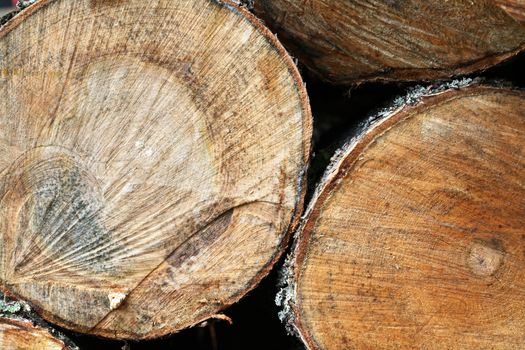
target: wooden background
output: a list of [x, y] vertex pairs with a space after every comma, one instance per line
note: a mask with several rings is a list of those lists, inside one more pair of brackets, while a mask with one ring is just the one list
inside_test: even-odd
[[[113, 341], [100, 338], [76, 334], [63, 330], [81, 349], [134, 349], [178, 349], [209, 350], [261, 349], [284, 350], [304, 349], [301, 343], [292, 336], [288, 336], [277, 317], [277, 310], [274, 301], [277, 292], [276, 281], [281, 261], [270, 275], [253, 291], [241, 301], [223, 312], [234, 321], [232, 325], [222, 321], [210, 321], [201, 327], [196, 327], [158, 340], [138, 342]], [[387, 106], [397, 96], [402, 95], [417, 83], [394, 84], [368, 83], [350, 89], [332, 86], [321, 82], [309, 75], [299, 61], [299, 67], [304, 78], [311, 102], [314, 120], [313, 156], [309, 176], [309, 190], [306, 197], [311, 196], [311, 190], [321, 175], [334, 152], [353, 132], [359, 123], [378, 110]], [[468, 77], [481, 77], [490, 81], [500, 81], [508, 82], [517, 87], [525, 88], [525, 55], [522, 54], [508, 62], [479, 74], [473, 74]], [[8, 12], [10, 0], [2, 0], [0, 4], [0, 16]]]

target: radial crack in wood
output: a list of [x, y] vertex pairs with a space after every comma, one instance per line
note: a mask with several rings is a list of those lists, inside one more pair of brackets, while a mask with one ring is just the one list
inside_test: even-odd
[[524, 3], [520, 0], [460, 0], [456, 1], [418, 0], [367, 0], [363, 1], [347, 0], [255, 0], [254, 5], [256, 14], [260, 16], [298, 58], [313, 72], [322, 79], [337, 84], [355, 84], [370, 80], [420, 80], [445, 79], [458, 74], [464, 74], [485, 69], [517, 54], [525, 49]]
[[288, 285], [278, 296], [277, 302], [285, 307], [281, 315], [301, 337], [310, 349], [522, 349], [525, 342], [525, 183], [525, 92], [475, 85], [454, 90], [447, 90], [422, 98], [409, 98], [405, 106], [397, 106], [343, 148], [326, 174], [309, 207], [285, 274]]
[[263, 278], [281, 254], [300, 215], [304, 193], [302, 183], [310, 152], [311, 116], [303, 84], [293, 62], [278, 41], [250, 13], [227, 1], [200, 0], [152, 1], [41, 0], [19, 13], [0, 29], [0, 96], [5, 96], [0, 103], [0, 287], [10, 294], [30, 302], [42, 317], [69, 329], [108, 337], [137, 339], [156, 337], [200, 323], [241, 298]]

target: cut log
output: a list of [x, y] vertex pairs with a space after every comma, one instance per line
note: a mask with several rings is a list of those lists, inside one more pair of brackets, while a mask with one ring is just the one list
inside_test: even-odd
[[502, 88], [471, 86], [465, 88], [435, 92], [421, 99], [412, 96], [404, 102], [410, 103], [393, 109], [342, 149], [314, 196], [300, 229], [286, 275], [288, 286], [282, 290], [276, 301], [285, 306], [280, 315], [311, 349], [522, 349], [525, 342], [525, 183], [525, 93]]
[[5, 350], [78, 350], [78, 348], [67, 338], [61, 333], [49, 327], [49, 325], [32, 312], [31, 307], [26, 303], [17, 301], [7, 298], [4, 294], [0, 292], [0, 349]]
[[525, 6], [514, 0], [478, 0], [441, 1], [413, 0], [408, 1], [388, 0], [345, 1], [337, 0], [255, 0], [254, 5], [255, 13], [264, 19], [270, 28], [278, 33], [280, 39], [309, 69], [322, 79], [337, 84], [355, 84], [371, 80], [420, 80], [441, 79], [485, 69], [519, 53], [525, 48], [525, 23], [519, 21], [523, 16]]
[[138, 339], [156, 337], [200, 323], [240, 299], [264, 277], [281, 254], [301, 212], [304, 190], [302, 183], [310, 151], [311, 117], [304, 87], [294, 63], [274, 37], [251, 14], [228, 1], [200, 0], [157, 1], [129, 0], [42, 0], [21, 12], [0, 29], [0, 205], [0, 286], [7, 294], [28, 301], [44, 319], [72, 330], [106, 337]]
[[0, 349], [7, 350], [72, 350], [62, 340], [56, 337], [48, 330], [38, 326], [27, 320], [15, 318], [0, 317]]

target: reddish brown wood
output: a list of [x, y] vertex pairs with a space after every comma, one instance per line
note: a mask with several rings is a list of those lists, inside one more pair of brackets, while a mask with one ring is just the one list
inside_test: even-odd
[[312, 350], [363, 349], [522, 349], [525, 342], [525, 183], [525, 93], [501, 88], [474, 86], [457, 90], [440, 91], [424, 98], [411, 96], [406, 105], [397, 106], [343, 148], [326, 174], [309, 207], [288, 266], [288, 286], [278, 295], [278, 301], [285, 306], [281, 315]]
[[370, 80], [423, 80], [440, 79], [485, 69], [509, 58], [522, 51], [525, 46], [525, 23], [518, 21], [523, 19], [523, 0], [468, 0], [446, 1], [411, 0], [366, 0], [362, 1], [340, 0], [254, 0], [255, 11], [279, 36], [294, 55], [321, 79], [338, 84], [353, 84]]

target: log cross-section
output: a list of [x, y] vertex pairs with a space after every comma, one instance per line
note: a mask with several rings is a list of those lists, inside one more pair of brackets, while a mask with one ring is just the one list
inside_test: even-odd
[[72, 330], [109, 337], [139, 339], [159, 336], [200, 323], [240, 299], [264, 277], [282, 252], [301, 212], [304, 189], [302, 183], [310, 151], [311, 117], [305, 89], [293, 61], [271, 33], [247, 11], [228, 1], [202, 0], [106, 0], [42, 0], [25, 9], [0, 28], [0, 224], [0, 287], [9, 295], [28, 301], [43, 318]]
[[277, 298], [286, 307], [281, 315], [312, 350], [363, 349], [523, 349], [525, 336], [525, 92], [501, 88], [472, 86], [455, 90], [446, 90], [394, 109], [343, 148], [316, 193], [299, 232], [292, 259], [288, 262], [288, 285]]

